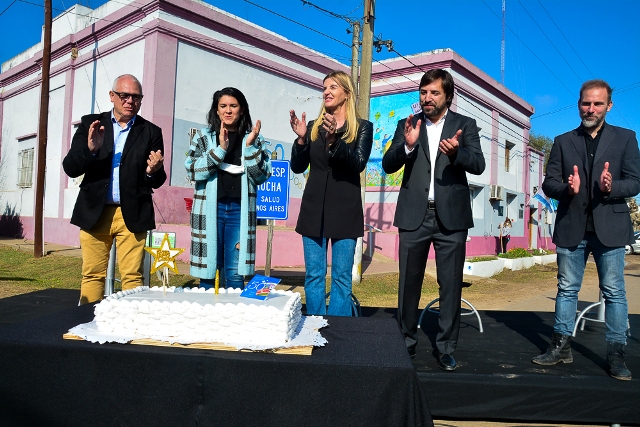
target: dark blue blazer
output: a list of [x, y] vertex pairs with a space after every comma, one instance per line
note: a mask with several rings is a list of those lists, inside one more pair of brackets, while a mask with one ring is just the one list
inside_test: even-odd
[[417, 229], [424, 219], [428, 205], [430, 177], [434, 173], [434, 185], [435, 199], [438, 217], [445, 229], [450, 231], [465, 230], [473, 227], [473, 218], [470, 201], [469, 189], [466, 172], [476, 175], [482, 174], [485, 168], [485, 159], [481, 148], [478, 130], [475, 120], [448, 110], [440, 140], [452, 138], [459, 129], [463, 131], [458, 139], [460, 148], [454, 155], [448, 156], [438, 151], [433, 172], [431, 167], [428, 138], [424, 123], [425, 119], [422, 113], [413, 117], [414, 126], [418, 119], [422, 119], [418, 143], [410, 155], [406, 155], [404, 134], [405, 118], [399, 121], [390, 147], [383, 156], [382, 167], [386, 174], [394, 173], [404, 166], [404, 173], [396, 208], [394, 225], [400, 229], [411, 230]]
[[[553, 242], [559, 247], [573, 247], [578, 245], [585, 235], [588, 207], [592, 208], [596, 235], [602, 244], [609, 247], [620, 247], [634, 242], [630, 210], [624, 198], [635, 197], [640, 191], [640, 155], [635, 133], [627, 129], [605, 124], [594, 158], [591, 182], [587, 181], [589, 165], [584, 137], [578, 128], [555, 138], [551, 151], [542, 188], [546, 195], [559, 201], [553, 237]], [[609, 162], [609, 171], [612, 176], [612, 189], [608, 195], [600, 191], [599, 181], [605, 162]], [[577, 165], [581, 183], [579, 193], [571, 197], [568, 193], [568, 177], [573, 174], [573, 165]], [[593, 189], [589, 198], [589, 187]]]

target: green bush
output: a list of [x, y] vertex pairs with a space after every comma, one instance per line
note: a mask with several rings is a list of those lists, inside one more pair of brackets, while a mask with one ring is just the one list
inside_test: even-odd
[[467, 260], [467, 262], [473, 263], [475, 262], [490, 261], [498, 259], [497, 256], [477, 256], [479, 257], [474, 257]]
[[506, 253], [497, 255], [501, 258], [513, 259], [518, 258], [532, 257], [532, 254], [524, 248], [516, 247], [507, 251]]
[[538, 256], [554, 254], [556, 252], [552, 251], [554, 250], [537, 248], [530, 251], [533, 256]]

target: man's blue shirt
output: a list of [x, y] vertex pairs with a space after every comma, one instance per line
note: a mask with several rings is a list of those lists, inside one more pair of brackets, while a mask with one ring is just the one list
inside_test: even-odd
[[112, 171], [106, 203], [109, 204], [120, 204], [120, 194], [119, 171], [123, 149], [127, 138], [137, 116], [134, 116], [123, 129], [116, 119], [112, 109], [111, 118], [113, 128], [114, 140], [114, 150], [112, 160]]

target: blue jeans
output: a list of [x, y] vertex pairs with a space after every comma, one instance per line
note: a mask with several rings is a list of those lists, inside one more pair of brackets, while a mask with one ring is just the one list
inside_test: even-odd
[[307, 314], [316, 315], [352, 316], [352, 304], [351, 300], [352, 284], [351, 274], [352, 270], [356, 240], [348, 238], [344, 239], [331, 239], [332, 250], [330, 299], [328, 311], [325, 297], [326, 293], [325, 280], [327, 269], [327, 239], [302, 236], [306, 271], [305, 282], [305, 293]]
[[558, 290], [555, 309], [555, 321], [554, 332], [566, 335], [572, 335], [574, 327], [577, 309], [578, 293], [582, 284], [586, 262], [590, 253], [594, 255], [599, 279], [599, 286], [605, 301], [605, 307], [606, 341], [626, 344], [626, 335], [628, 312], [624, 279], [624, 247], [613, 248], [604, 246], [598, 239], [595, 233], [586, 233], [584, 239], [575, 247], [566, 248], [557, 246], [558, 280]]
[[[244, 288], [244, 277], [238, 274], [240, 227], [240, 221], [241, 207], [239, 198], [230, 198], [226, 197], [218, 200], [217, 207], [217, 266], [219, 270], [224, 271], [225, 283], [226, 288]], [[200, 286], [206, 289], [214, 286], [214, 279], [200, 279]]]

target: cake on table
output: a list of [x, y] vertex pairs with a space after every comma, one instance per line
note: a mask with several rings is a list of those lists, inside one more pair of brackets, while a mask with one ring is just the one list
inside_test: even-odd
[[[205, 290], [201, 288], [166, 288], [166, 293], [159, 287], [142, 287], [118, 292], [107, 297], [95, 306], [93, 322], [75, 327], [68, 332], [94, 342], [124, 342], [144, 338], [181, 344], [200, 343], [219, 343], [239, 348], [261, 349], [288, 347], [299, 345], [322, 345], [326, 342], [316, 330], [328, 324], [323, 318], [315, 316], [303, 317], [301, 313], [301, 298], [299, 293], [272, 289], [267, 299], [263, 300], [241, 297], [239, 289], [221, 289], [217, 295], [213, 289]], [[304, 339], [298, 345], [293, 341], [300, 338]]]

